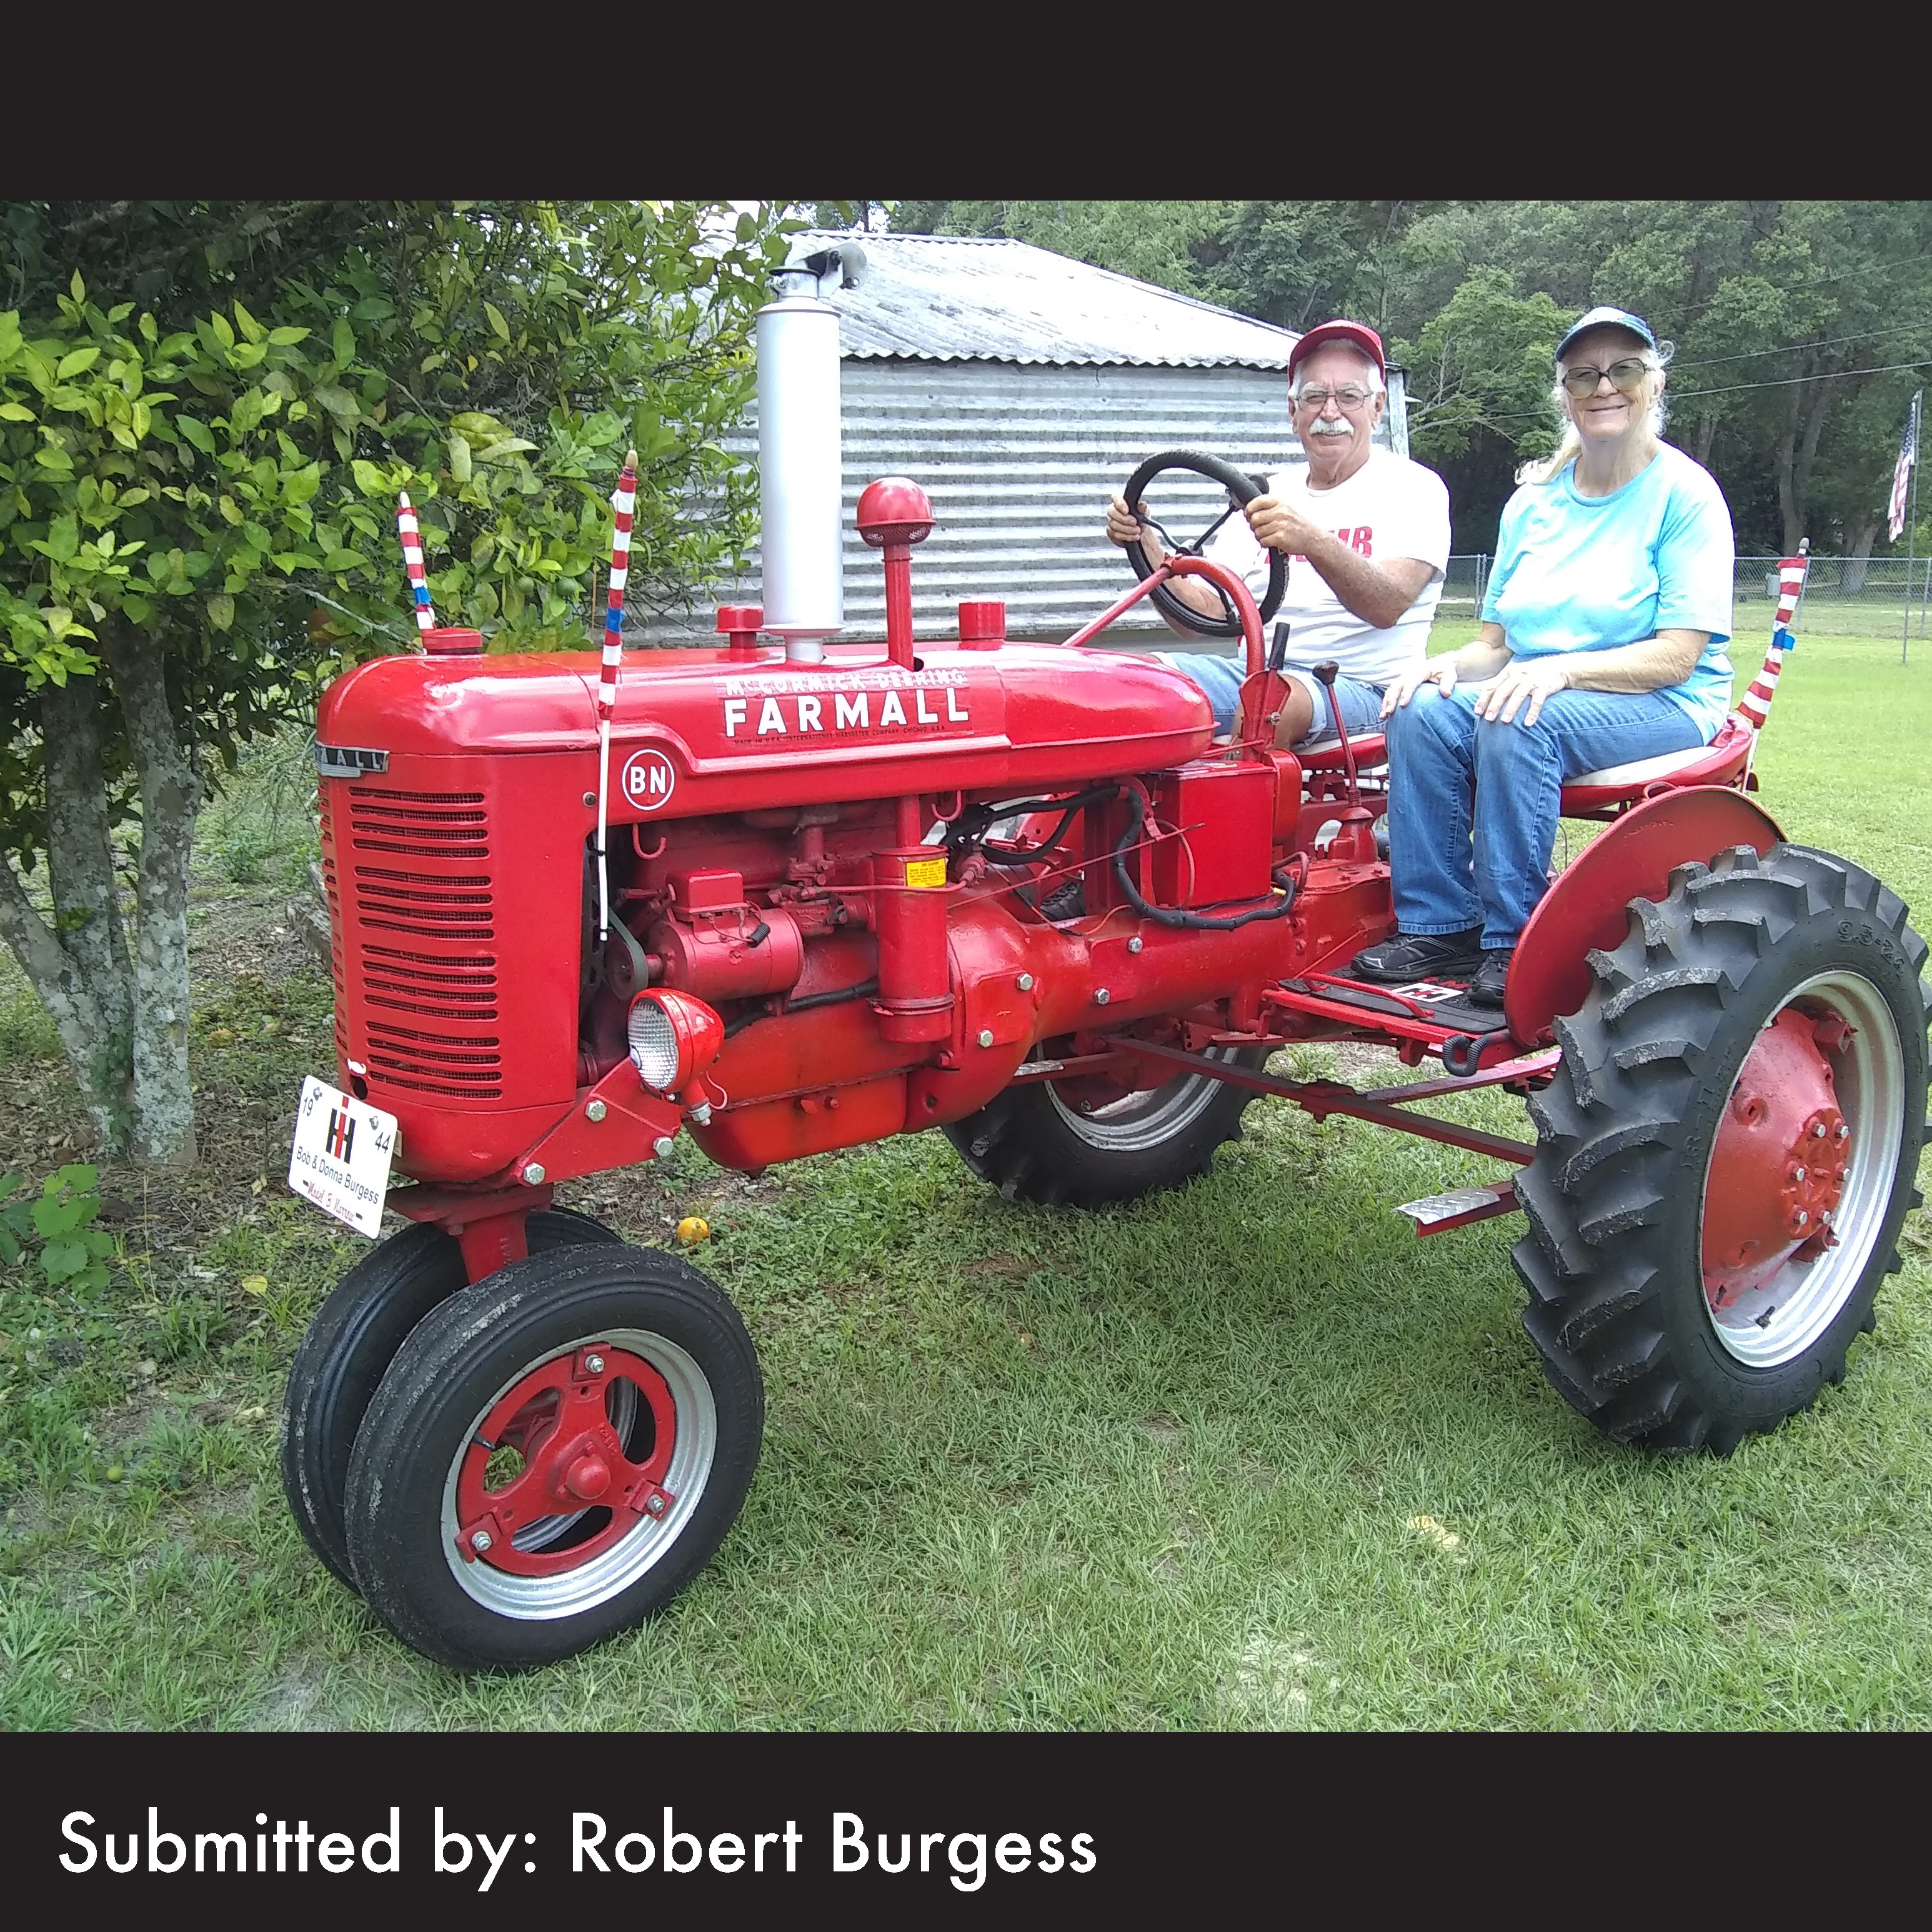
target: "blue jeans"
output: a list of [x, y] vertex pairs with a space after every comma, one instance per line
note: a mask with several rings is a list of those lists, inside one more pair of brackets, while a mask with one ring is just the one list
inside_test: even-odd
[[1435, 686], [1424, 686], [1386, 722], [1391, 773], [1389, 825], [1394, 906], [1401, 932], [1439, 936], [1480, 927], [1484, 950], [1512, 948], [1546, 886], [1564, 778], [1702, 744], [1700, 727], [1661, 694], [1558, 691], [1546, 700], [1536, 725], [1525, 728], [1520, 709], [1514, 723], [1477, 720], [1473, 707], [1484, 686], [1457, 686], [1445, 700]]
[[[1194, 681], [1210, 700], [1217, 735], [1225, 736], [1233, 731], [1245, 670], [1245, 657], [1228, 657], [1208, 652], [1160, 652], [1154, 654], [1156, 660]], [[1350, 738], [1378, 731], [1382, 688], [1339, 675], [1334, 687]], [[1309, 668], [1285, 664], [1283, 672], [1304, 688], [1313, 706], [1313, 722], [1301, 745], [1313, 745], [1334, 737], [1334, 728], [1326, 694]]]

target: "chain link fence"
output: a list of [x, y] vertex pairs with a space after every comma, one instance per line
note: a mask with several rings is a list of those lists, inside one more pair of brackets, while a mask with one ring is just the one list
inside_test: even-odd
[[[1925, 635], [1928, 604], [1932, 604], [1932, 558], [1813, 556], [1796, 628], [1801, 635], [1807, 627], [1828, 634], [1899, 634], [1909, 616], [1912, 636]], [[1740, 556], [1735, 560], [1733, 634], [1745, 636], [1761, 628], [1767, 634], [1779, 590], [1778, 556]], [[1448, 560], [1438, 620], [1474, 622], [1480, 613], [1493, 559], [1486, 554], [1454, 554]]]

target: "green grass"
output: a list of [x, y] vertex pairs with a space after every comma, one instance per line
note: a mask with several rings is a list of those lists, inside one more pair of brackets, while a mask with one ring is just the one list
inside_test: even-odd
[[[1932, 1723], [1932, 1273], [1922, 1214], [1843, 1388], [1728, 1460], [1655, 1461], [1606, 1446], [1547, 1388], [1519, 1324], [1508, 1220], [1418, 1242], [1390, 1204], [1496, 1170], [1477, 1158], [1262, 1102], [1208, 1178], [1181, 1192], [1097, 1215], [1006, 1204], [930, 1134], [776, 1170], [756, 1187], [710, 1168], [687, 1143], [662, 1167], [586, 1183], [570, 1197], [646, 1240], [696, 1208], [716, 1232], [698, 1258], [739, 1300], [762, 1354], [771, 1403], [763, 1464], [742, 1519], [710, 1570], [655, 1624], [574, 1661], [521, 1678], [459, 1679], [403, 1651], [311, 1559], [288, 1521], [274, 1470], [280, 1381], [306, 1318], [361, 1244], [284, 1191], [286, 1122], [301, 1072], [328, 1065], [326, 984], [301, 972], [209, 980], [196, 1017], [196, 1064], [218, 1172], [173, 1219], [129, 1220], [115, 1290], [91, 1310], [36, 1300], [15, 1275], [0, 1299], [0, 1724], [10, 1726], [1922, 1726]], [[1868, 863], [1910, 902], [1932, 902], [1932, 856], [1919, 775], [1932, 720], [1932, 655], [1901, 670], [1895, 639], [1807, 636], [1789, 667], [1759, 762], [1764, 803], [1791, 834]], [[0, 1052], [45, 1052], [12, 980], [0, 976]], [[1451, 1104], [1493, 1131], [1526, 1131], [1516, 1103], [1486, 1093]], [[238, 902], [210, 854], [211, 918]], [[1306, 1072], [1333, 1064], [1318, 1048], [1291, 1056]]]

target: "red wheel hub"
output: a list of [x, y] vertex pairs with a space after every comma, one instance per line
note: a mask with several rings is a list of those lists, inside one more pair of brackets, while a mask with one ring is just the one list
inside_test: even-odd
[[1801, 1249], [1820, 1254], [1836, 1240], [1831, 1227], [1844, 1191], [1851, 1148], [1850, 1130], [1838, 1108], [1829, 1053], [1840, 1051], [1852, 1030], [1835, 1012], [1821, 1017], [1789, 1006], [1757, 1038], [1732, 1090], [1712, 1150], [1704, 1205], [1702, 1262], [1706, 1297], [1713, 1310], [1724, 1310], [1768, 1282]]
[[[524, 1376], [494, 1404], [464, 1451], [457, 1483], [458, 1552], [466, 1562], [484, 1562], [510, 1574], [542, 1577], [572, 1569], [595, 1558], [638, 1526], [639, 1518], [659, 1519], [675, 1499], [662, 1486], [676, 1447], [676, 1406], [665, 1380], [645, 1358], [626, 1351], [593, 1342], [544, 1364]], [[575, 1516], [600, 1506], [608, 1518], [560, 1548], [518, 1549], [514, 1538], [545, 1519]], [[613, 1390], [626, 1382], [634, 1390], [638, 1410], [626, 1433], [643, 1448], [644, 1460], [633, 1460], [610, 1415]], [[491, 1478], [491, 1461], [506, 1448], [519, 1453], [521, 1468]]]

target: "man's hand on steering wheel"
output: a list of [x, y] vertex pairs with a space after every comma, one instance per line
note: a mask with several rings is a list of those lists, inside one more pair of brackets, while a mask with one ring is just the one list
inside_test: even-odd
[[1245, 514], [1255, 538], [1265, 548], [1291, 556], [1306, 554], [1310, 540], [1324, 534], [1308, 519], [1282, 500], [1270, 496], [1257, 496], [1246, 506]]
[[[1151, 528], [1137, 518], [1135, 510], [1130, 510], [1121, 495], [1116, 494], [1112, 497], [1106, 514], [1106, 530], [1109, 542], [1124, 549], [1138, 541], [1142, 544], [1151, 566], [1157, 568], [1165, 558], [1165, 548]], [[1136, 506], [1142, 519], [1145, 516], [1144, 501]]]

